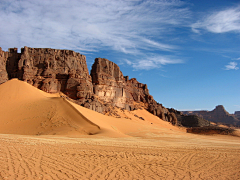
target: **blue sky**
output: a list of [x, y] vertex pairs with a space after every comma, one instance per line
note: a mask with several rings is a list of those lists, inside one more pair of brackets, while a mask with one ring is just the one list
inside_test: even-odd
[[124, 75], [136, 78], [139, 82], [147, 84], [151, 95], [166, 107], [171, 107], [180, 110], [212, 110], [217, 105], [224, 105], [228, 112], [240, 111], [240, 27], [240, 0], [213, 0], [209, 1], [187, 0], [131, 0], [89, 0], [83, 1], [71, 0], [45, 1], [29, 0], [0, 0], [0, 46], [5, 50], [12, 47], [20, 48], [24, 46], [44, 48], [70, 49], [86, 55], [89, 70], [96, 57], [106, 58], [118, 64]]

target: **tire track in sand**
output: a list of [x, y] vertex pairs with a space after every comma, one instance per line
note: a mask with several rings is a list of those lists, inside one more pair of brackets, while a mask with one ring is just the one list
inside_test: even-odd
[[36, 177], [40, 177], [43, 176], [43, 171], [41, 167], [42, 158], [43, 154], [43, 150], [42, 149], [38, 150], [40, 151], [38, 158], [36, 161], [35, 166], [35, 175]]
[[55, 141], [49, 141], [40, 139], [26, 139], [25, 137], [16, 139], [12, 138], [10, 142], [8, 139], [4, 141], [0, 137], [0, 163], [1, 170], [0, 179], [43, 179], [41, 180], [50, 179], [127, 179], [194, 179], [240, 179], [240, 148], [230, 149], [214, 149], [198, 148], [197, 150], [193, 148], [182, 148], [154, 147], [146, 148], [146, 146], [130, 147], [124, 144], [116, 146], [106, 145], [93, 145], [89, 144], [85, 145], [89, 140], [80, 139], [75, 141], [78, 143], [68, 143]]
[[6, 177], [10, 179], [15, 179], [16, 177], [14, 170], [13, 164], [13, 160], [10, 153], [9, 147], [6, 147], [6, 151], [8, 163], [8, 169], [9, 169], [8, 173], [10, 177]]
[[25, 173], [23, 174], [19, 174], [24, 177], [28, 177], [29, 179], [33, 179], [32, 174], [32, 172], [29, 167], [28, 162], [29, 161], [25, 161], [24, 157], [21, 155], [15, 147], [12, 148], [13, 152], [14, 153], [15, 153], [17, 157], [17, 159], [19, 163], [19, 167], [21, 167], [24, 171]]

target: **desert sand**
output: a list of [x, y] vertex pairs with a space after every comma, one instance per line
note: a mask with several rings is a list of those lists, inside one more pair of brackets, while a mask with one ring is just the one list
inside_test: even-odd
[[185, 128], [174, 126], [162, 120], [143, 109], [136, 110], [131, 112], [124, 110], [116, 109], [122, 118], [116, 118], [100, 114], [80, 106], [58, 94], [49, 94], [35, 88], [25, 82], [14, 79], [0, 85], [0, 179], [121, 179], [240, 179], [240, 138], [236, 136], [218, 135], [200, 135], [187, 133]]

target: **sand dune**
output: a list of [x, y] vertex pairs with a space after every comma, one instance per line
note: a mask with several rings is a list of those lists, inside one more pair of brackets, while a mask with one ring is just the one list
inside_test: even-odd
[[[186, 134], [186, 130], [187, 129], [174, 126], [168, 122], [162, 120], [156, 116], [153, 115], [147, 111], [143, 109], [136, 110], [134, 111], [119, 110], [118, 114], [122, 117], [120, 118], [116, 118], [108, 116], [103, 115], [72, 103], [73, 106], [77, 109], [86, 117], [93, 122], [101, 127], [102, 131], [98, 135], [106, 136], [111, 137], [124, 137], [128, 136], [139, 137], [147, 138], [149, 134], [154, 133], [171, 133], [174, 131], [177, 133], [182, 133]], [[142, 119], [139, 118], [141, 117]]]
[[13, 134], [33, 135], [50, 134], [67, 135], [90, 134], [95, 134], [100, 131], [100, 127], [90, 121], [85, 117], [70, 104], [64, 99], [60, 97], [56, 94], [52, 95], [39, 90], [30, 85], [25, 82], [20, 81], [16, 79], [14, 79], [5, 83], [0, 86], [0, 133]]
[[167, 122], [163, 121], [145, 110], [138, 110], [131, 112], [118, 109], [119, 113], [122, 118], [117, 118], [106, 116], [80, 106], [65, 99], [59, 96], [59, 94], [50, 94], [42, 91], [32, 86], [25, 82], [13, 79], [1, 85], [0, 86], [0, 123], [2, 124], [0, 128], [0, 133], [30, 135], [62, 135], [75, 136], [83, 134], [96, 134], [101, 136], [116, 137], [127, 137], [132, 136], [145, 137], [149, 132], [153, 132], [157, 128], [161, 128], [167, 131], [174, 130], [179, 131], [179, 128], [173, 126]]

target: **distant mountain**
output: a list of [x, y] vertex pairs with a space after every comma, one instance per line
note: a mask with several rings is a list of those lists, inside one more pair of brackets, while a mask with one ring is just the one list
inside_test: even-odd
[[220, 123], [232, 125], [236, 126], [240, 126], [240, 111], [235, 112], [235, 114], [229, 114], [225, 109], [223, 105], [217, 105], [214, 110], [210, 111], [182, 111], [183, 114], [188, 115], [197, 115], [209, 121], [215, 122], [218, 123], [218, 122]]

